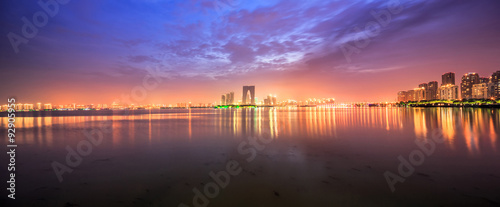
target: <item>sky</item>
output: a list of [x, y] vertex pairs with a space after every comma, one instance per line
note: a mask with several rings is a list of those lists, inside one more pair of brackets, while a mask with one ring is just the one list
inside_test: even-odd
[[[455, 71], [458, 84], [462, 75], [469, 72], [476, 72], [485, 77], [500, 69], [500, 0], [460, 1], [347, 0], [335, 1], [255, 0], [251, 1], [233, 0], [117, 0], [113, 1], [91, 0], [82, 1], [44, 0], [40, 2], [59, 3], [46, 7], [30, 0], [5, 0], [0, 4], [0, 68], [1, 76], [0, 98], [16, 97], [19, 102], [39, 102], [57, 104], [79, 103], [86, 104], [110, 103], [117, 100], [131, 99], [133, 103], [158, 103], [173, 104], [181, 102], [211, 103], [220, 101], [220, 95], [234, 90], [237, 101], [241, 98], [243, 85], [255, 85], [257, 99], [261, 100], [268, 94], [277, 94], [278, 100], [318, 98], [335, 98], [337, 102], [375, 102], [395, 101], [398, 91], [413, 89], [423, 82], [436, 81], [441, 82], [441, 74]], [[153, 79], [151, 70], [160, 75]]]

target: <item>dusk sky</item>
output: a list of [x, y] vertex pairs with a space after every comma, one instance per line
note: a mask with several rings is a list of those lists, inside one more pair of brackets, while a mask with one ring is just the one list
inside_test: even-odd
[[[50, 102], [54, 104], [80, 103], [85, 104], [111, 103], [125, 94], [130, 94], [134, 87], [141, 86], [148, 68], [157, 68], [169, 75], [155, 88], [147, 91], [147, 97], [140, 103], [157, 103], [174, 104], [179, 102], [212, 103], [220, 100], [221, 94], [234, 91], [237, 100], [241, 99], [242, 85], [256, 85], [256, 97], [261, 101], [268, 93], [276, 94], [279, 99], [334, 98], [339, 102], [366, 101], [395, 101], [397, 91], [413, 89], [423, 82], [436, 81], [441, 82], [441, 74], [455, 71], [457, 84], [464, 73], [475, 72], [488, 78], [494, 71], [500, 70], [500, 0], [460, 1], [388, 1], [328, 1], [256, 0], [252, 1], [232, 0], [182, 0], [178, 1], [156, 0], [124, 0], [106, 1], [98, 0], [72, 1], [59, 7], [48, 20], [28, 42], [19, 44], [16, 52], [8, 37], [10, 32], [22, 37], [23, 16], [32, 22], [34, 14], [43, 10], [34, 0], [8, 0], [1, 3], [1, 20], [0, 63], [1, 77], [0, 98], [6, 102], [7, 97], [14, 96], [21, 102]], [[374, 15], [386, 11], [392, 16], [385, 25], [373, 26], [372, 22], [378, 22]], [[358, 49], [347, 60], [341, 48], [344, 43]], [[388, 7], [399, 3], [398, 11], [390, 14]], [[369, 42], [355, 41], [361, 39], [370, 33]], [[367, 24], [372, 26], [372, 30], [364, 30]]]

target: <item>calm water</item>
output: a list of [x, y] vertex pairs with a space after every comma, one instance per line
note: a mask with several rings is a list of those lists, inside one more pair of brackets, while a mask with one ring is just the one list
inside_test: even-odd
[[[194, 188], [202, 190], [213, 181], [208, 173], [226, 170], [226, 164], [231, 160], [238, 162], [243, 172], [230, 178], [228, 185], [212, 198], [208, 198], [209, 206], [455, 206], [479, 206], [500, 205], [500, 145], [497, 137], [500, 132], [500, 109], [423, 108], [339, 108], [333, 109], [301, 108], [297, 109], [275, 108], [253, 109], [206, 109], [135, 111], [128, 113], [114, 111], [49, 113], [28, 113], [16, 120], [17, 153], [16, 162], [16, 206], [178, 206], [181, 202], [193, 207]], [[419, 149], [415, 142], [428, 141], [441, 134], [444, 142], [435, 144], [435, 150], [423, 160], [403, 182], [395, 184], [395, 192], [391, 191], [384, 175], [387, 170], [398, 175], [399, 155], [407, 159], [412, 152]], [[60, 183], [51, 165], [54, 161], [66, 165], [67, 147], [75, 149], [86, 137], [84, 132], [93, 130], [103, 133], [103, 142], [92, 148], [90, 155], [82, 156], [82, 162], [69, 173], [64, 174]], [[238, 150], [240, 145], [249, 143], [249, 137], [268, 137], [271, 143], [261, 144], [254, 159], [248, 162], [251, 153], [243, 154]], [[0, 132], [6, 136], [7, 118], [0, 118]], [[4, 154], [0, 164], [6, 167], [8, 158]], [[14, 204], [3, 196], [0, 203]]]

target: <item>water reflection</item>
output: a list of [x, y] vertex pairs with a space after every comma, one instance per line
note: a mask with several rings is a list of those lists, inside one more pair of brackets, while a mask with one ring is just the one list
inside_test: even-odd
[[[304, 139], [333, 138], [339, 138], [339, 132], [354, 134], [356, 131], [371, 130], [378, 130], [382, 132], [401, 133], [417, 139], [427, 139], [433, 130], [437, 129], [442, 131], [446, 141], [445, 146], [452, 150], [464, 149], [471, 155], [478, 155], [486, 149], [497, 152], [497, 140], [499, 125], [499, 109], [445, 108], [258, 108], [256, 109], [195, 109], [176, 111], [165, 110], [161, 112], [119, 115], [20, 117], [16, 118], [16, 128], [17, 140], [19, 144], [31, 144], [43, 147], [54, 147], [54, 143], [63, 143], [67, 140], [84, 138], [81, 131], [87, 129], [98, 129], [104, 123], [108, 122], [112, 131], [108, 136], [115, 147], [140, 144], [145, 141], [150, 145], [164, 140], [175, 139], [186, 139], [190, 142], [194, 139], [201, 139], [205, 137], [230, 137], [234, 138], [267, 134], [274, 139], [297, 137]], [[7, 128], [7, 117], [1, 117], [0, 122], [3, 131]]]
[[484, 148], [492, 149], [496, 151], [497, 130], [499, 129], [498, 122], [499, 118], [498, 115], [499, 109], [493, 109], [455, 108], [442, 108], [420, 109], [416, 108], [414, 109], [407, 109], [413, 111], [410, 115], [414, 116], [415, 135], [418, 137], [427, 137], [429, 130], [429, 128], [441, 130], [446, 141], [447, 148], [455, 149], [463, 144], [464, 144], [468, 153], [471, 155], [479, 155]]

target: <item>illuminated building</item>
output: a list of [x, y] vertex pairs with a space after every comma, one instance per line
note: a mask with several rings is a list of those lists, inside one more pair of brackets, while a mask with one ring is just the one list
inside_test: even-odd
[[480, 83], [479, 76], [477, 73], [467, 73], [469, 74], [464, 74], [463, 78], [462, 76], [461, 89], [461, 98], [464, 99], [471, 99], [472, 97], [472, 88], [474, 84], [476, 84]]
[[37, 109], [38, 111], [42, 110], [42, 104], [41, 103], [37, 103], [36, 111]]
[[474, 84], [472, 90], [472, 98], [477, 99], [487, 99], [492, 97], [493, 96], [494, 88], [494, 84], [492, 83], [480, 83], [478, 84]]
[[270, 100], [267, 96], [263, 101], [264, 105], [271, 105], [270, 102]]
[[418, 88], [414, 89], [415, 95], [415, 101], [419, 101], [427, 99], [426, 98], [426, 91], [424, 87], [420, 88]]
[[426, 83], [422, 83], [420, 84], [419, 84], [418, 88], [422, 88], [426, 90], [427, 90], [428, 86], [428, 84]]
[[442, 84], [440, 85], [455, 85], [455, 73], [451, 72], [449, 72], [442, 75]]
[[47, 110], [52, 110], [52, 106], [49, 102], [49, 104], [44, 104], [44, 109]]
[[415, 101], [417, 100], [415, 95], [415, 91], [413, 90], [408, 90], [407, 93], [407, 101]]
[[226, 94], [223, 94], [221, 97], [221, 105], [234, 105], [234, 92], [230, 92]]
[[23, 104], [19, 103], [18, 102], [15, 106], [15, 109], [16, 111], [23, 110]]
[[428, 83], [427, 87], [426, 96], [426, 100], [433, 100], [438, 99], [438, 82], [436, 81], [432, 81]]
[[401, 91], [399, 92], [398, 93], [398, 99], [397, 97], [398, 102], [404, 102], [408, 101], [407, 93], [408, 95], [407, 91]]
[[[242, 101], [243, 104], [250, 104], [255, 105], [255, 86], [243, 86], [243, 90]], [[248, 100], [246, 99], [250, 99], [250, 101]]]
[[480, 77], [479, 79], [479, 83], [489, 83], [490, 82], [490, 78], [484, 77]]
[[491, 84], [492, 82], [493, 89], [491, 90], [492, 96], [493, 97], [497, 99], [500, 98], [500, 71], [497, 71], [493, 73], [490, 79]]
[[491, 77], [491, 82], [500, 82], [500, 71], [497, 71], [493, 73]]
[[24, 104], [24, 105], [23, 109], [26, 110], [33, 110], [33, 104]]
[[277, 102], [276, 95], [272, 96], [274, 95], [270, 94], [264, 99], [264, 105], [275, 105], [279, 104]]
[[122, 107], [117, 103], [113, 102], [112, 105], [112, 109], [119, 109]]
[[440, 91], [439, 96], [441, 100], [457, 100], [458, 98], [458, 86], [450, 84], [446, 85], [442, 85], [440, 88]]

